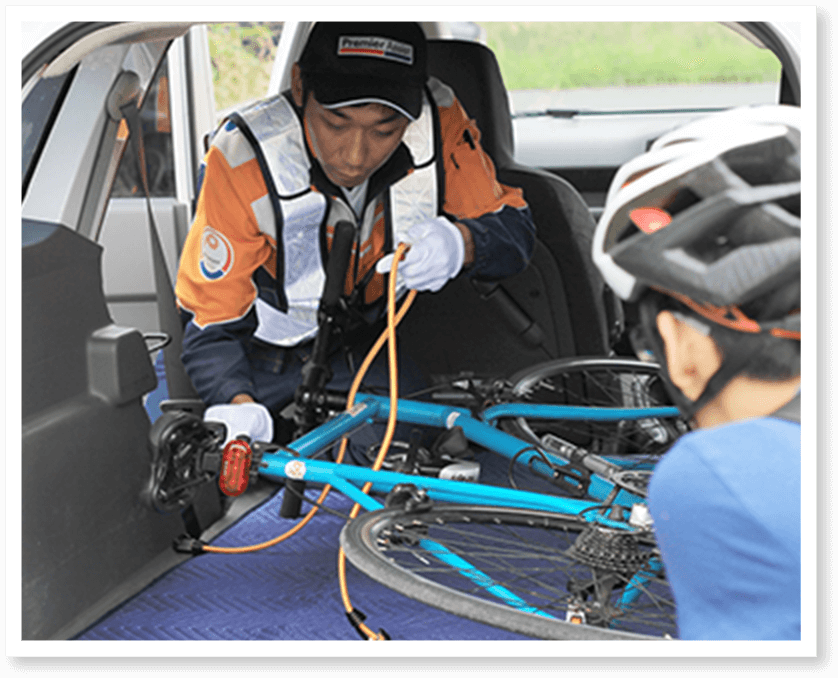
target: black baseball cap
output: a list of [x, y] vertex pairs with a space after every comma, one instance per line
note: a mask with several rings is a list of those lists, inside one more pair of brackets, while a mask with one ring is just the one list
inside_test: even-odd
[[423, 88], [427, 79], [427, 54], [425, 33], [416, 22], [318, 22], [314, 25], [298, 63], [306, 87], [313, 92], [318, 103], [327, 108], [370, 103], [380, 103], [393, 108], [412, 120], [418, 119], [421, 111]]

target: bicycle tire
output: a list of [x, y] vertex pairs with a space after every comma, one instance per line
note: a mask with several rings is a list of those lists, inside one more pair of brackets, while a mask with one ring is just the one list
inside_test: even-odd
[[[439, 505], [422, 512], [406, 512], [402, 509], [384, 509], [362, 515], [346, 525], [341, 533], [341, 545], [349, 561], [370, 578], [408, 597], [468, 619], [540, 639], [575, 640], [648, 640], [676, 636], [674, 604], [664, 576], [656, 575], [637, 589], [640, 597], [628, 612], [614, 606], [630, 576], [585, 564], [566, 552], [590, 524], [576, 516], [513, 508]], [[478, 584], [442, 562], [427, 549], [426, 539], [432, 540], [431, 551], [441, 544], [457, 556], [462, 557], [533, 609], [529, 611], [510, 606], [488, 591], [484, 581]], [[608, 581], [616, 582], [615, 588], [595, 600], [583, 601], [589, 623], [577, 624], [566, 620], [567, 613], [598, 583], [604, 592]], [[637, 535], [642, 549], [652, 556], [655, 548], [653, 538]], [[578, 589], [580, 593], [569, 593], [569, 589]]]
[[[598, 407], [654, 407], [671, 405], [658, 364], [627, 358], [611, 358], [593, 357], [552, 360], [521, 371], [510, 378], [512, 398], [521, 402]], [[610, 422], [541, 420], [516, 418], [500, 422], [503, 429], [517, 437], [533, 442], [540, 442], [545, 434], [550, 433], [600, 456], [620, 459], [627, 468], [645, 467], [650, 469], [679, 436], [689, 429], [681, 418]]]

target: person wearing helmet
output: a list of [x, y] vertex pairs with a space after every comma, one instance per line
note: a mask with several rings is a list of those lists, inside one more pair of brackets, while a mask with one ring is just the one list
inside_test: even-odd
[[[428, 75], [426, 40], [419, 24], [406, 22], [332, 23], [318, 21], [292, 71], [291, 89], [231, 115], [222, 123], [205, 158], [195, 220], [186, 239], [177, 278], [176, 297], [186, 321], [182, 359], [191, 381], [213, 415], [252, 437], [272, 437], [272, 417], [293, 399], [302, 367], [311, 352], [327, 262], [336, 224], [349, 220], [357, 229], [345, 287], [353, 326], [346, 334], [348, 347], [359, 357], [381, 329], [391, 254], [402, 241], [411, 246], [399, 268], [397, 295], [409, 289], [436, 292], [459, 273], [492, 281], [523, 271], [535, 247], [535, 227], [521, 190], [498, 183], [492, 162], [480, 146], [478, 130], [448, 86]], [[332, 388], [348, 387], [352, 372], [341, 355], [334, 355]]]
[[659, 362], [673, 400], [695, 429], [679, 439], [657, 465], [650, 483], [648, 501], [665, 568], [675, 599], [681, 639], [800, 639], [800, 110], [789, 106], [763, 106], [729, 110], [697, 121], [658, 138], [646, 153], [623, 166], [613, 180], [594, 238], [593, 257], [609, 286], [638, 313], [639, 326], [633, 337], [639, 353], [650, 355]]

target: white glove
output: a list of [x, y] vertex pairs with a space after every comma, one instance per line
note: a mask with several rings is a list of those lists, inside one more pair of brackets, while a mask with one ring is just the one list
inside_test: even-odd
[[[444, 216], [414, 224], [408, 231], [405, 243], [412, 245], [397, 269], [407, 288], [419, 291], [428, 291], [435, 292], [442, 288], [446, 282], [457, 275], [463, 266], [465, 251], [465, 243], [461, 232]], [[394, 254], [390, 254], [381, 259], [376, 266], [376, 271], [383, 274], [390, 272]]]
[[270, 442], [273, 437], [273, 420], [267, 408], [261, 403], [224, 404], [211, 406], [204, 412], [204, 421], [225, 423], [226, 429], [225, 446], [230, 440], [246, 436], [252, 441], [259, 441]]

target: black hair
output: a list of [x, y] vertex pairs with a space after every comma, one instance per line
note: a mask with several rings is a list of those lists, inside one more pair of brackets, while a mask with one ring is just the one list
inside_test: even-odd
[[[309, 83], [309, 82], [302, 68], [300, 73], [302, 94], [302, 105], [301, 110], [305, 110], [307, 104], [309, 99], [310, 94], [316, 102], [319, 102], [316, 93]], [[351, 107], [360, 107], [366, 105], [362, 103], [352, 105]]]
[[311, 88], [308, 77], [304, 71], [301, 66], [300, 71], [300, 75], [302, 94], [302, 110], [305, 110], [308, 100], [310, 94], [312, 94], [316, 101], [316, 96]]

